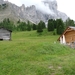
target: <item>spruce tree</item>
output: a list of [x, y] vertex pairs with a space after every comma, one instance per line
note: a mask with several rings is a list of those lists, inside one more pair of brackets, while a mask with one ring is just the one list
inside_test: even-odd
[[40, 21], [37, 27], [37, 32], [39, 33], [43, 32], [42, 23]]
[[66, 27], [71, 26], [75, 26], [74, 21], [72, 19], [68, 18], [65, 23], [65, 25]]
[[32, 28], [34, 29], [32, 30], [36, 30], [36, 25], [34, 23]]
[[51, 20], [48, 20], [48, 31], [54, 31], [54, 26], [52, 18]]
[[5, 18], [2, 23], [2, 27], [3, 27], [10, 30], [14, 30], [14, 26], [15, 28], [14, 23], [15, 22], [10, 21], [8, 17], [7, 19]]
[[45, 23], [42, 21], [40, 21], [42, 25], [42, 28], [45, 29], [46, 27]]
[[16, 22], [19, 23], [20, 23], [20, 19]]
[[64, 31], [64, 24], [62, 20], [63, 19], [57, 19], [57, 34], [59, 34], [59, 35], [63, 33]]
[[31, 25], [29, 21], [28, 22], [27, 27], [27, 31], [31, 31]]
[[18, 26], [17, 25], [17, 30], [24, 31], [28, 30], [27, 29], [27, 26], [25, 22], [20, 22]]

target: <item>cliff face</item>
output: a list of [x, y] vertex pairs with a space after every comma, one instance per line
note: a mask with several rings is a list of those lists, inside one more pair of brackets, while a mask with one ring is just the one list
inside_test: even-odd
[[47, 14], [49, 15], [48, 20], [49, 18], [58, 19], [60, 18], [64, 21], [69, 17], [64, 13], [57, 10], [58, 5], [57, 7], [57, 1], [55, 0], [45, 0], [44, 3], [46, 6], [47, 4], [50, 10], [50, 12], [51, 10], [53, 14]]
[[1, 21], [5, 18], [9, 18], [15, 21], [18, 21], [20, 19], [22, 21], [27, 21], [28, 20], [34, 23], [37, 23], [41, 20], [45, 22], [47, 22], [49, 18], [50, 19], [55, 19], [62, 18], [63, 21], [64, 19], [64, 21], [68, 18], [67, 15], [57, 10], [57, 4], [56, 0], [47, 0], [43, 1], [43, 3], [48, 9], [49, 10], [48, 13], [40, 10], [39, 9], [35, 9], [37, 8], [33, 5], [29, 7], [25, 7], [24, 3], [21, 7], [19, 7], [16, 5], [6, 1], [0, 0], [0, 6], [1, 4], [0, 13], [0, 21]]

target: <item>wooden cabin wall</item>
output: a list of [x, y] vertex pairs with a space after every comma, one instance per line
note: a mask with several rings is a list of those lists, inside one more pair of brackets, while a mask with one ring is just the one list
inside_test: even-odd
[[65, 36], [66, 42], [66, 43], [75, 42], [75, 30], [70, 31], [66, 32]]
[[10, 37], [11, 32], [7, 30], [3, 29], [0, 29], [0, 39], [3, 40], [1, 39], [6, 40], [10, 40], [11, 36]]

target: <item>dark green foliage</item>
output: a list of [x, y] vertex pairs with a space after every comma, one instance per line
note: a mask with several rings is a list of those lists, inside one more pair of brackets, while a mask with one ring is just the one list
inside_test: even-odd
[[48, 22], [48, 31], [54, 31], [54, 24], [53, 21], [54, 23], [53, 19], [49, 19]]
[[37, 27], [34, 23], [32, 27], [34, 31], [35, 29], [36, 31]]
[[57, 21], [57, 34], [59, 34], [59, 35], [63, 33], [64, 31], [64, 24], [62, 20], [60, 19], [55, 20]]
[[42, 22], [40, 21], [37, 27], [37, 32], [39, 33], [43, 32]]
[[10, 30], [14, 30], [15, 28], [14, 23], [13, 22], [9, 20], [9, 18], [6, 19], [6, 17], [3, 21], [3, 22], [0, 23], [0, 27], [3, 27]]
[[[42, 21], [41, 21], [37, 24], [39, 25], [33, 24], [32, 23], [28, 21], [28, 23], [24, 22], [21, 22], [20, 19], [15, 23], [16, 24], [15, 26], [13, 20], [12, 22], [8, 17], [6, 20], [6, 18], [2, 21], [4, 22], [0, 22], [0, 27], [3, 27], [13, 31], [15, 30], [18, 31], [25, 31], [38, 30], [36, 31], [40, 33], [43, 32], [43, 28], [45, 31], [46, 26], [44, 22]], [[64, 22], [60, 19], [54, 20], [53, 19], [49, 19], [48, 21], [48, 25], [47, 28], [48, 26], [47, 30], [49, 31], [53, 31], [53, 35], [58, 34], [59, 34], [59, 35], [63, 33], [65, 28], [69, 26], [75, 26], [74, 21], [70, 19], [66, 20], [66, 22]]]
[[25, 30], [30, 31], [31, 31], [31, 25], [29, 21], [28, 21], [27, 25], [25, 22], [20, 22], [20, 18], [18, 22], [17, 20], [18, 27], [17, 25], [17, 30], [20, 31], [27, 31]]
[[46, 27], [44, 22], [42, 21], [38, 22], [41, 24], [42, 28], [43, 29], [47, 28]]
[[20, 23], [20, 19], [16, 22], [19, 23]]
[[22, 31], [26, 31], [27, 30], [27, 26], [25, 22], [20, 22], [18, 26], [17, 27], [18, 30]]
[[55, 30], [57, 26], [57, 24], [56, 20], [53, 20], [54, 28]]
[[45, 23], [42, 21], [40, 21], [42, 25], [42, 28], [45, 29], [46, 27]]
[[28, 20], [27, 27], [27, 31], [31, 31], [31, 25], [29, 21]]
[[31, 31], [31, 25], [29, 23], [27, 26], [27, 31]]
[[66, 27], [71, 26], [75, 26], [74, 21], [68, 18], [65, 23], [65, 25]]

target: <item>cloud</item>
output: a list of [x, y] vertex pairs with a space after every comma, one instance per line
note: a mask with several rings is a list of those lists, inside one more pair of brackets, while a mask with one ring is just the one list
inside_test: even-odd
[[74, 17], [75, 13], [75, 9], [74, 11], [75, 7], [75, 0], [57, 0], [58, 6], [58, 10], [67, 14], [71, 19], [75, 20], [75, 15]]
[[10, 2], [19, 6], [23, 5], [22, 4], [21, 0], [7, 0]]
[[46, 0], [43, 0], [42, 1], [38, 3], [35, 5], [37, 9], [45, 13], [51, 14], [55, 14], [51, 11], [53, 10], [50, 10], [49, 5], [48, 3], [44, 4], [44, 2], [42, 2]]

